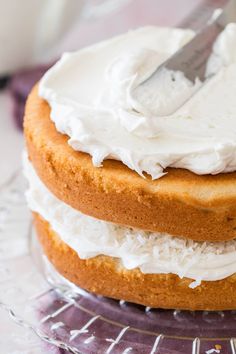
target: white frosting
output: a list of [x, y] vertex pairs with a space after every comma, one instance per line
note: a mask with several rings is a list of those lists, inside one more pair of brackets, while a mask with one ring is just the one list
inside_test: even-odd
[[208, 64], [207, 75], [218, 72], [210, 79], [181, 107], [174, 113], [168, 114], [202, 85], [198, 79], [194, 85], [180, 72], [172, 72], [165, 69], [160, 71], [158, 81], [144, 92], [136, 90], [137, 85], [145, 80], [167, 58], [193, 37], [193, 31], [186, 30], [152, 27], [144, 27], [74, 53], [66, 53], [45, 75], [41, 81], [39, 91], [40, 96], [47, 100], [51, 107], [51, 118], [54, 122], [58, 131], [66, 134], [71, 138], [67, 141], [73, 149], [86, 152], [91, 155], [95, 166], [101, 166], [103, 160], [109, 158], [120, 160], [141, 175], [146, 171], [153, 179], [161, 177], [164, 169], [168, 166], [187, 169], [199, 174], [213, 174], [236, 171], [236, 101], [235, 97], [236, 87], [236, 24], [229, 24], [219, 37], [214, 46], [214, 50]]
[[194, 287], [200, 284], [201, 280], [212, 281], [223, 279], [235, 273], [236, 271], [236, 241], [230, 241], [218, 243], [201, 243], [170, 236], [170, 235], [162, 233], [151, 233], [120, 226], [93, 218], [83, 214], [64, 203], [58, 199], [45, 187], [36, 174], [26, 157], [24, 162], [25, 174], [29, 182], [29, 189], [26, 194], [27, 199], [30, 209], [40, 214], [43, 218], [49, 222], [52, 228], [61, 238], [65, 243], [75, 250], [81, 259], [86, 259], [100, 255], [104, 255], [118, 258], [126, 269], [133, 269], [138, 268], [144, 273], [171, 273], [176, 274], [180, 277], [187, 277], [195, 280], [189, 287]]

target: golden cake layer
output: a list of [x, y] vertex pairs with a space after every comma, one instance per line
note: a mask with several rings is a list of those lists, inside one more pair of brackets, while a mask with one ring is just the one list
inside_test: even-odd
[[106, 160], [101, 168], [97, 168], [92, 165], [91, 157], [85, 153], [74, 151], [67, 143], [68, 137], [58, 133], [50, 118], [50, 108], [47, 102], [38, 96], [38, 87], [36, 86], [31, 93], [27, 102], [24, 125], [26, 141], [29, 157], [37, 173], [43, 182], [58, 198], [81, 212], [102, 220], [150, 231], [164, 232], [173, 235], [200, 241], [223, 241], [236, 238], [236, 172], [216, 175], [208, 175], [200, 176], [183, 169], [167, 169], [169, 174], [153, 182], [149, 176], [144, 179], [120, 162], [112, 160]]
[[176, 275], [170, 274], [144, 274], [137, 269], [133, 270], [126, 270], [120, 263], [118, 259], [105, 256], [100, 256], [84, 260], [80, 259], [77, 253], [61, 240], [59, 236], [51, 229], [49, 223], [37, 214], [34, 214], [34, 220], [39, 240], [45, 253], [50, 261], [61, 274], [72, 282], [87, 290], [101, 295], [136, 303], [155, 308], [181, 309], [196, 310], [224, 310], [236, 308], [236, 274], [225, 279], [218, 281], [203, 281], [200, 286], [193, 289], [189, 288], [189, 285], [193, 280], [185, 278], [181, 279]]

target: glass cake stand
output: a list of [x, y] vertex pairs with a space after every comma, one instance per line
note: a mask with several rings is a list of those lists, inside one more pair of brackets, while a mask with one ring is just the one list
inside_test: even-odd
[[20, 354], [55, 353], [74, 353], [91, 354], [95, 353], [130, 354], [138, 353], [149, 354], [194, 354], [205, 353], [236, 354], [236, 311], [198, 312], [159, 310], [136, 305], [122, 301], [113, 300], [87, 293], [69, 282], [58, 274], [42, 253], [33, 230], [30, 214], [26, 206], [24, 195], [26, 184], [21, 172], [17, 171], [0, 189], [0, 305], [1, 321], [0, 328], [1, 332], [0, 345], [2, 353]]

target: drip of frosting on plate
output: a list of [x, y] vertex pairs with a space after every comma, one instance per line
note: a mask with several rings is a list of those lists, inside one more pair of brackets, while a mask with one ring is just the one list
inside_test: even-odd
[[[215, 74], [203, 84], [198, 80], [194, 83], [188, 80], [182, 72], [163, 69], [159, 71], [159, 79], [145, 90], [139, 88], [138, 95], [134, 95], [134, 89], [154, 72], [158, 66], [194, 36], [193, 31], [187, 30], [153, 27], [144, 27], [73, 53], [65, 53], [59, 61], [45, 74], [40, 83], [39, 95], [51, 105], [51, 117], [58, 131], [69, 136], [68, 142], [73, 149], [89, 153], [95, 166], [101, 166], [104, 159], [117, 159], [141, 175], [145, 172], [151, 175], [153, 179], [161, 177], [166, 167], [185, 168], [197, 174], [215, 174], [236, 171], [236, 24], [230, 23], [217, 39], [207, 66], [206, 77]], [[185, 100], [187, 101], [173, 113], [173, 109]]]
[[24, 172], [29, 184], [29, 188], [26, 194], [27, 201], [30, 209], [35, 212], [39, 213], [43, 218], [49, 222], [52, 228], [66, 244], [70, 246], [78, 255], [82, 259], [86, 259], [100, 255], [118, 258], [122, 264], [127, 269], [132, 269], [139, 268], [143, 273], [166, 274], [170, 273], [178, 275], [180, 278], [187, 277], [194, 280], [189, 287], [194, 287], [200, 284], [202, 280], [209, 281], [214, 281], [226, 278], [236, 272], [236, 240], [217, 243], [206, 242], [202, 243], [176, 237], [163, 233], [146, 232], [139, 230], [117, 225], [93, 218], [83, 214], [56, 198], [45, 186], [41, 181], [25, 155], [24, 162]]

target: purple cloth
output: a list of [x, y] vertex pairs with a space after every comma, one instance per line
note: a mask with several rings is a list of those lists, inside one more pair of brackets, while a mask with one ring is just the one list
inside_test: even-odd
[[16, 74], [11, 78], [9, 80], [7, 85], [7, 89], [10, 96], [12, 100], [12, 113], [15, 121], [18, 128], [22, 129], [25, 103], [28, 95], [30, 91], [34, 85], [50, 67], [52, 64], [44, 65], [26, 70], [21, 71]]
[[0, 80], [0, 90], [4, 89], [6, 86], [9, 80], [9, 77], [5, 76], [6, 77], [1, 77]]

